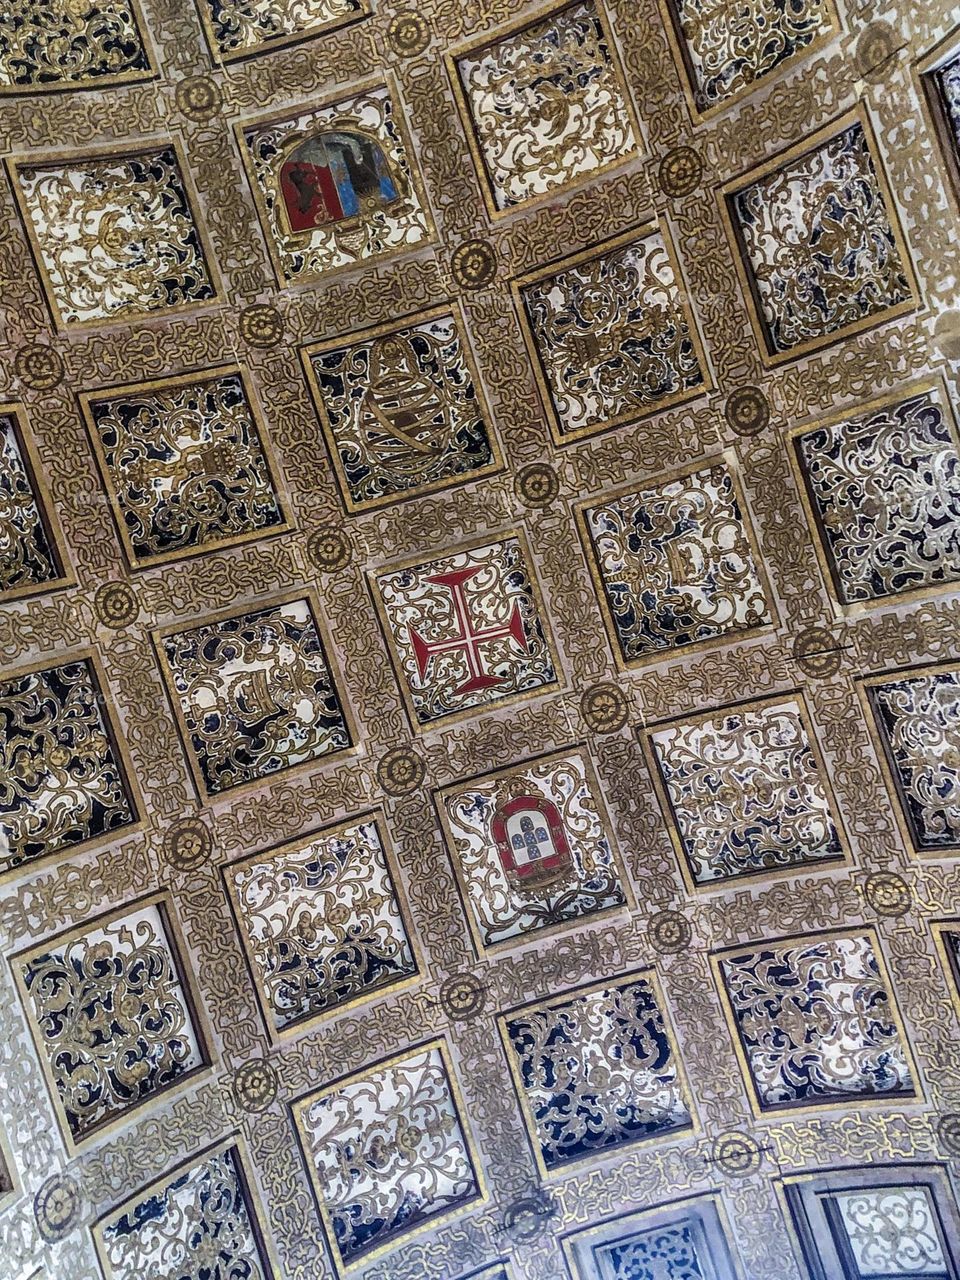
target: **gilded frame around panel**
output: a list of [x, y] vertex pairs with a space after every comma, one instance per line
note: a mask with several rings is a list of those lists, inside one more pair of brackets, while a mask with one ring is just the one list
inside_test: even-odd
[[366, 572], [369, 592], [373, 600], [382, 637], [388, 652], [404, 707], [413, 732], [419, 736], [495, 709], [555, 693], [565, 688], [564, 672], [559, 660], [551, 623], [545, 607], [535, 563], [532, 558], [525, 530], [518, 525], [506, 530], [495, 530], [484, 536], [447, 548], [433, 559], [445, 560], [479, 548], [498, 545], [513, 539], [519, 543], [545, 643], [554, 671], [554, 680], [532, 689], [517, 692], [437, 717], [425, 723], [418, 721], [415, 705], [399, 655], [394, 646], [389, 618], [379, 590], [378, 577], [401, 570], [418, 568], [431, 562], [430, 553], [424, 553], [383, 564]]
[[[923, 311], [925, 307], [897, 205], [886, 174], [886, 168], [868, 112], [863, 102], [793, 145], [718, 187], [717, 196], [723, 225], [734, 261], [743, 299], [762, 364], [769, 369], [840, 344], [859, 334], [879, 327], [911, 313]], [[767, 331], [742, 235], [732, 211], [732, 199], [742, 191], [822, 146], [855, 123], [862, 125], [900, 260], [911, 297], [827, 334], [808, 339], [782, 352], [771, 352], [767, 338]]]
[[206, 0], [196, 0], [196, 8], [211, 61], [214, 67], [240, 62], [306, 41], [321, 35], [327, 35], [370, 17], [372, 12], [369, 0], [360, 0], [361, 8], [356, 12], [320, 22], [295, 32], [261, 41], [252, 46], [227, 52], [221, 49], [217, 41]]
[[27, 409], [21, 401], [0, 404], [0, 418], [7, 417], [10, 421], [27, 477], [37, 505], [41, 523], [49, 543], [58, 576], [40, 583], [30, 583], [0, 592], [0, 604], [4, 605], [14, 600], [61, 590], [76, 585], [77, 579], [46, 477], [32, 432], [29, 427]]
[[[335, 662], [328, 629], [315, 591], [309, 586], [247, 601], [241, 608], [234, 605], [191, 619], [182, 619], [151, 631], [150, 636], [169, 705], [174, 718], [196, 795], [202, 804], [214, 804], [235, 799], [269, 783], [271, 779], [292, 774], [296, 770], [323, 767], [333, 760], [341, 761], [357, 753], [359, 746], [358, 732], [351, 703], [343, 695], [343, 681], [339, 664]], [[220, 791], [208, 792], [199, 763], [195, 755], [173, 674], [166, 659], [163, 641], [168, 636], [190, 632], [206, 625], [216, 624], [282, 605], [305, 600], [321, 643], [325, 661], [350, 741], [347, 746], [251, 779]]]
[[799, 438], [820, 428], [833, 426], [896, 404], [920, 394], [934, 393], [943, 412], [943, 419], [953, 444], [960, 457], [960, 431], [952, 404], [942, 374], [904, 384], [895, 392], [857, 402], [826, 417], [818, 417], [798, 424], [786, 430], [784, 435], [791, 471], [796, 484], [826, 590], [837, 617], [857, 617], [880, 608], [889, 608], [925, 597], [933, 597], [960, 590], [960, 579], [945, 583], [925, 585], [894, 594], [848, 603], [841, 600], [820, 517], [813, 502], [800, 456]]
[[98, 1261], [104, 1276], [109, 1280], [115, 1280], [116, 1274], [111, 1267], [103, 1239], [104, 1232], [116, 1220], [128, 1213], [149, 1196], [158, 1194], [183, 1175], [205, 1160], [233, 1149], [235, 1153], [235, 1167], [252, 1234], [260, 1255], [259, 1259], [268, 1280], [281, 1274], [270, 1236], [265, 1229], [266, 1215], [262, 1207], [258, 1189], [249, 1171], [253, 1167], [245, 1136], [238, 1131], [212, 1145], [190, 1155], [160, 1177], [147, 1184], [115, 1208], [102, 1215], [90, 1228]]
[[763, 76], [735, 91], [720, 102], [701, 111], [697, 99], [697, 76], [687, 51], [687, 44], [680, 28], [680, 19], [673, 0], [658, 0], [661, 18], [681, 82], [692, 123], [697, 126], [710, 121], [752, 94], [759, 94], [804, 64], [808, 58], [819, 52], [843, 30], [834, 0], [823, 0], [829, 25], [799, 53], [781, 63]]
[[[739, 459], [731, 447], [692, 466], [688, 465], [630, 483], [576, 502], [573, 509], [582, 548], [604, 623], [611, 652], [618, 671], [624, 672], [671, 660], [681, 659], [691, 654], [724, 645], [743, 643], [773, 634], [780, 625], [780, 618], [750, 514], [740, 475]], [[719, 635], [688, 644], [666, 647], [633, 659], [624, 658], [603, 578], [586, 517], [591, 510], [630, 495], [688, 478], [721, 464], [730, 476], [744, 531], [771, 620], [753, 628], [733, 628]]]
[[100, 76], [83, 81], [50, 83], [33, 85], [0, 85], [0, 98], [26, 97], [39, 94], [89, 92], [108, 87], [119, 87], [158, 79], [160, 63], [153, 44], [151, 33], [138, 0], [124, 0], [130, 7], [133, 20], [148, 65], [145, 69], [110, 75]]
[[925, 676], [932, 676], [954, 672], [960, 676], [960, 659], [895, 669], [857, 678], [855, 682], [868, 732], [882, 772], [885, 785], [892, 799], [898, 827], [906, 849], [914, 856], [925, 861], [957, 857], [960, 852], [960, 838], [955, 844], [936, 849], [924, 849], [920, 847], [903, 796], [896, 770], [892, 761], [885, 736], [880, 727], [871, 694], [873, 688], [901, 680]]
[[[299, 352], [314, 408], [320, 422], [330, 461], [345, 510], [350, 515], [419, 498], [427, 494], [482, 480], [504, 470], [504, 458], [476, 363], [461, 301], [455, 298], [430, 309], [334, 338], [300, 346]], [[351, 497], [349, 485], [312, 361], [313, 356], [336, 350], [349, 350], [362, 343], [410, 329], [432, 320], [453, 317], [467, 369], [473, 381], [478, 406], [493, 456], [491, 462], [470, 472], [437, 479], [407, 490], [357, 502]]]
[[[592, 1163], [597, 1165], [620, 1157], [626, 1153], [656, 1143], [676, 1143], [698, 1137], [701, 1131], [699, 1116], [687, 1076], [671, 1016], [656, 969], [649, 965], [601, 982], [591, 982], [546, 998], [512, 1007], [497, 1014], [497, 1025], [523, 1121], [526, 1136], [540, 1178], [546, 1181], [556, 1181]], [[507, 1024], [513, 1017], [541, 1012], [591, 994], [632, 985], [643, 979], [650, 987], [662, 1020], [676, 1077], [678, 1091], [690, 1118], [690, 1123], [667, 1132], [643, 1135], [561, 1162], [552, 1170], [548, 1169], [543, 1158], [534, 1115], [523, 1084], [515, 1052], [510, 1041]]]
[[[249, 187], [255, 204], [262, 237], [279, 289], [297, 290], [304, 286], [315, 289], [317, 281], [364, 269], [367, 264], [381, 265], [406, 256], [436, 249], [439, 239], [431, 205], [428, 201], [419, 163], [418, 152], [413, 146], [406, 122], [406, 110], [395, 75], [387, 71], [380, 77], [367, 79], [310, 102], [300, 102], [284, 109], [260, 116], [245, 116], [234, 122], [233, 132]], [[337, 107], [377, 89], [385, 89], [393, 110], [392, 116], [408, 166], [411, 184], [417, 196], [426, 225], [426, 235], [417, 242], [334, 266], [288, 278], [284, 271], [282, 258], [276, 247], [269, 215], [246, 138], [248, 134], [274, 124], [293, 124], [298, 117]], [[298, 131], [306, 140], [315, 130], [326, 127], [319, 121], [314, 120]]]
[[[812, 722], [805, 692], [802, 688], [791, 688], [778, 693], [722, 705], [704, 713], [676, 716], [646, 724], [637, 730], [646, 764], [687, 892], [692, 895], [729, 891], [739, 885], [819, 873], [849, 867], [851, 860], [850, 845], [830, 778]], [[701, 725], [728, 713], [757, 711], [786, 701], [796, 702], [800, 712], [800, 718], [817, 771], [817, 775], [826, 795], [828, 808], [842, 849], [842, 854], [778, 868], [764, 868], [719, 878], [698, 884], [694, 881], [676, 813], [652, 743], [652, 733], [667, 727]]]
[[[184, 937], [173, 907], [173, 900], [168, 890], [163, 888], [105, 913], [91, 917], [9, 957], [9, 962], [65, 1149], [72, 1159], [91, 1144], [128, 1126], [144, 1109], [161, 1107], [214, 1070], [216, 1057]], [[30, 996], [23, 978], [22, 965], [49, 952], [51, 948], [80, 940], [92, 930], [105, 926], [146, 907], [155, 907], [162, 921], [164, 933], [183, 994], [202, 1061], [171, 1083], [147, 1095], [115, 1115], [96, 1124], [77, 1138], [72, 1134], [43, 1042], [39, 1036]]]
[[570, 1280], [593, 1280], [580, 1269], [575, 1256], [576, 1246], [595, 1237], [604, 1235], [618, 1220], [630, 1225], [630, 1230], [643, 1231], [644, 1225], [640, 1219], [671, 1210], [709, 1203], [716, 1212], [735, 1274], [740, 1275], [740, 1260], [725, 1203], [719, 1190], [693, 1192], [665, 1202], [629, 1208], [620, 1213], [607, 1217], [593, 1225], [569, 1231], [560, 1237], [563, 1260]]
[[[60, 333], [87, 332], [119, 325], [135, 325], [173, 316], [180, 317], [224, 305], [225, 293], [217, 259], [214, 254], [204, 220], [196, 215], [201, 206], [188, 164], [185, 146], [180, 137], [152, 135], [129, 143], [91, 149], [74, 149], [51, 152], [21, 153], [6, 157], [5, 165], [41, 288], [55, 328]], [[54, 166], [107, 161], [122, 161], [155, 154], [168, 148], [174, 151], [192, 228], [198, 237], [212, 292], [208, 299], [143, 310], [131, 308], [109, 315], [78, 321], [64, 321], [48, 273], [28, 203], [19, 180], [19, 172]]]
[[[903, 1110], [926, 1105], [925, 1092], [882, 949], [877, 928], [867, 924], [777, 937], [767, 937], [725, 947], [709, 953], [710, 968], [724, 1018], [736, 1055], [752, 1117], [757, 1121], [797, 1115], [812, 1115], [820, 1111], [832, 1112], [841, 1109], [888, 1107]], [[812, 1103], [789, 1103], [764, 1106], [760, 1103], [755, 1082], [723, 976], [721, 961], [728, 955], [766, 948], [808, 944], [847, 937], [866, 937], [870, 942], [890, 1008], [890, 1017], [896, 1029], [913, 1085], [912, 1093], [847, 1094], [830, 1097], [820, 1097]]]
[[38, 866], [46, 866], [54, 859], [64, 862], [75, 855], [112, 842], [126, 839], [143, 831], [145, 824], [145, 806], [126, 741], [118, 723], [117, 704], [110, 695], [110, 687], [98, 652], [92, 646], [50, 655], [41, 663], [33, 662], [4, 673], [4, 680], [9, 681], [79, 662], [85, 663], [92, 679], [102, 717], [104, 732], [113, 751], [119, 774], [123, 781], [124, 793], [133, 815], [132, 821], [73, 844], [56, 849], [0, 870], [0, 884], [16, 879], [29, 877]]
[[[324, 1231], [329, 1255], [336, 1275], [342, 1277], [350, 1275], [425, 1232], [488, 1203], [489, 1195], [477, 1145], [474, 1139], [446, 1039], [440, 1036], [426, 1041], [419, 1041], [400, 1052], [364, 1065], [361, 1069], [346, 1074], [316, 1090], [292, 1100], [289, 1104], [300, 1152]], [[368, 1078], [379, 1071], [401, 1064], [420, 1053], [438, 1050], [444, 1070], [456, 1119], [461, 1132], [477, 1191], [474, 1197], [448, 1209], [429, 1216], [416, 1227], [399, 1231], [383, 1244], [361, 1253], [351, 1262], [344, 1261], [337, 1245], [332, 1221], [309, 1150], [309, 1140], [302, 1114], [317, 1101], [337, 1093], [345, 1086]]]
[[[599, 435], [626, 424], [635, 424], [709, 394], [714, 386], [711, 367], [708, 362], [695, 315], [688, 303], [689, 293], [667, 217], [660, 214], [625, 232], [543, 265], [509, 281], [514, 309], [537, 385], [537, 389], [553, 442], [559, 448], [590, 436]], [[597, 424], [564, 432], [553, 397], [548, 375], [536, 341], [523, 296], [526, 288], [587, 262], [593, 261], [632, 243], [648, 239], [657, 234], [661, 236], [674, 277], [680, 304], [703, 380], [698, 386], [677, 392], [653, 403], [622, 412]]]
[[[272, 1046], [285, 1044], [318, 1026], [362, 1004], [369, 1005], [422, 983], [428, 977], [428, 970], [416, 935], [398, 860], [387, 830], [385, 813], [381, 807], [361, 812], [352, 818], [319, 828], [292, 840], [282, 841], [256, 853], [236, 858], [219, 868], [266, 1033]], [[413, 974], [366, 990], [348, 1000], [304, 1016], [281, 1028], [277, 1027], [270, 1002], [252, 952], [252, 946], [244, 921], [243, 907], [231, 873], [234, 869], [269, 860], [280, 854], [297, 852], [318, 841], [356, 827], [364, 822], [373, 822], [377, 829], [389, 878], [416, 968]]]
[[913, 65], [914, 74], [919, 82], [919, 97], [925, 122], [935, 138], [947, 176], [947, 184], [955, 209], [960, 213], [960, 158], [958, 154], [958, 144], [953, 135], [947, 119], [946, 108], [936, 75], [943, 64], [960, 51], [960, 26], [956, 26], [927, 53], [916, 60]]
[[929, 922], [937, 957], [948, 985], [948, 996], [956, 1018], [960, 1021], [960, 961], [951, 956], [943, 934], [950, 932], [960, 935], [960, 917], [952, 919], [940, 918]]
[[[85, 425], [102, 484], [111, 508], [111, 513], [126, 566], [130, 572], [143, 572], [157, 566], [207, 555], [293, 531], [297, 528], [290, 514], [286, 490], [272, 443], [247, 369], [239, 364], [231, 364], [135, 383], [100, 387], [78, 394]], [[123, 515], [123, 509], [107, 463], [106, 456], [93, 414], [93, 404], [112, 402], [128, 396], [203, 384], [230, 375], [237, 375], [241, 381], [245, 399], [264, 459], [270, 483], [281, 517], [279, 524], [147, 558], [137, 558]]]
[[[433, 790], [433, 801], [444, 839], [447, 854], [453, 869], [463, 912], [470, 931], [471, 941], [478, 959], [534, 943], [538, 940], [591, 925], [618, 916], [625, 918], [636, 910], [636, 898], [619, 849], [587, 742], [580, 740], [566, 748], [519, 760], [515, 764], [494, 768]], [[621, 906], [612, 906], [555, 924], [532, 929], [491, 944], [485, 944], [469, 898], [469, 888], [458, 854], [445, 803], [447, 797], [459, 795], [476, 783], [489, 782], [515, 775], [537, 765], [567, 760], [571, 755], [578, 755], [584, 762], [587, 781], [606, 838], [610, 846], [612, 862], [618, 874], [625, 901]]]
[[492, 222], [537, 208], [565, 197], [585, 185], [618, 169], [643, 160], [647, 154], [646, 140], [626, 77], [620, 53], [603, 0], [592, 0], [610, 55], [610, 64], [634, 135], [635, 145], [629, 153], [538, 194], [501, 209], [496, 205], [492, 181], [476, 133], [473, 118], [457, 62], [466, 55], [484, 50], [545, 21], [580, 2], [580, 0], [566, 0], [559, 4], [554, 1], [528, 14], [463, 42], [444, 53], [444, 63], [462, 129], [467, 142], [488, 219]]

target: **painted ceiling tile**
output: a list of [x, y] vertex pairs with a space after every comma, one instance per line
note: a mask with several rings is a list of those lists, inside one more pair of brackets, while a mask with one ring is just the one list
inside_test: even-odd
[[295, 1109], [305, 1154], [332, 1245], [344, 1266], [444, 1213], [480, 1199], [481, 1192], [465, 1132], [462, 1128], [446, 1058], [438, 1041], [364, 1073], [352, 1076], [298, 1103]]
[[69, 1132], [76, 1143], [205, 1065], [205, 1054], [184, 986], [165, 911], [158, 902], [150, 902], [128, 912], [92, 922], [82, 931], [44, 945], [17, 962], [17, 970], [34, 1036], [59, 1099]]
[[225, 870], [247, 951], [274, 1030], [281, 1031], [387, 989], [416, 975], [418, 968], [378, 823], [372, 818], [257, 855]]
[[36, 478], [22, 442], [14, 414], [0, 414], [0, 593], [21, 592], [26, 588], [54, 582], [61, 578], [61, 570], [36, 487]]
[[576, 1268], [570, 1271], [580, 1280], [735, 1280], [725, 1231], [713, 1198], [698, 1198], [659, 1208], [642, 1210], [575, 1231], [563, 1241], [565, 1252]]
[[926, 389], [898, 400], [881, 402], [864, 412], [797, 432], [794, 437], [800, 469], [826, 555], [833, 586], [842, 605], [883, 599], [960, 580], [960, 455], [952, 422], [938, 389]]
[[556, 190], [578, 178], [630, 157], [637, 149], [636, 128], [608, 34], [596, 5], [589, 0], [569, 5], [485, 45], [475, 46], [455, 57], [453, 71], [455, 83], [459, 80], [468, 118], [495, 209], [501, 211]]
[[725, 956], [718, 963], [760, 1109], [765, 1111], [856, 1098], [914, 1096], [916, 1087], [871, 935], [815, 937], [773, 945], [761, 943], [755, 951]]
[[738, 635], [772, 624], [773, 617], [744, 515], [743, 501], [730, 467], [722, 462], [642, 490], [615, 496], [608, 502], [584, 509], [584, 519], [599, 577], [611, 639], [625, 664], [672, 650]]
[[135, 823], [136, 809], [121, 759], [103, 710], [104, 698], [98, 678], [90, 662], [82, 658], [0, 681], [0, 829], [7, 845], [0, 854], [0, 871], [84, 844]]
[[627, 901], [593, 770], [579, 751], [542, 759], [444, 790], [441, 803], [450, 848], [480, 949], [627, 905]]
[[508, 697], [534, 692], [557, 682], [554, 661], [540, 616], [538, 599], [520, 540], [511, 536], [502, 541], [473, 548], [420, 565], [381, 572], [375, 580], [389, 641], [417, 724], [423, 726], [451, 715], [472, 711]]
[[824, 776], [811, 744], [804, 708], [794, 699], [737, 706], [697, 720], [669, 724], [649, 733], [648, 742], [676, 827], [684, 861], [695, 886], [740, 876], [842, 858], [844, 851]]
[[672, 1135], [693, 1125], [681, 1082], [677, 1061], [653, 984], [648, 978], [641, 976], [501, 1017], [502, 1033], [539, 1161], [547, 1172], [640, 1139]]
[[87, 412], [108, 489], [116, 498], [124, 545], [133, 563], [150, 564], [203, 549], [221, 548], [285, 524], [252, 403], [239, 370], [231, 370], [202, 379], [174, 380], [121, 389], [107, 396], [100, 393], [87, 398]]
[[939, 1236], [936, 1211], [927, 1188], [923, 1186], [879, 1186], [840, 1192], [831, 1197], [837, 1207], [840, 1227], [854, 1264], [856, 1277], [948, 1276], [947, 1262]]
[[907, 676], [870, 684], [869, 695], [892, 769], [898, 795], [916, 847], [921, 852], [954, 851], [960, 848], [960, 670], [948, 670]]
[[0, 93], [105, 84], [144, 78], [152, 74], [137, 10], [129, 0], [80, 0], [79, 4], [65, 0], [44, 0], [43, 4], [12, 3], [0, 15]]
[[216, 294], [209, 263], [192, 212], [178, 154], [172, 144], [158, 150], [18, 164], [16, 172], [19, 195], [36, 242], [52, 305], [60, 324], [70, 326], [177, 309], [210, 301]]
[[264, 229], [281, 279], [290, 282], [312, 279], [329, 270], [401, 252], [426, 242], [433, 232], [411, 163], [403, 126], [397, 119], [392, 91], [383, 85], [338, 102], [303, 111], [286, 119], [243, 126], [241, 135], [264, 224]]
[[207, 1156], [170, 1181], [146, 1192], [98, 1228], [100, 1246], [110, 1280], [268, 1280], [275, 1273], [263, 1260], [236, 1148], [228, 1147]]
[[327, 439], [344, 500], [351, 511], [440, 487], [453, 481], [488, 474], [496, 464], [495, 452], [461, 324], [452, 312], [441, 310], [413, 325], [376, 331], [361, 341], [309, 349], [307, 354]]
[[610, 1280], [701, 1280], [707, 1274], [704, 1270], [690, 1223], [680, 1222], [638, 1233], [623, 1241], [607, 1245], [599, 1255], [598, 1262], [606, 1267]]
[[828, 0], [799, 0], [785, 5], [781, 0], [751, 0], [748, 6], [741, 0], [669, 0], [680, 30], [686, 62], [693, 82], [695, 99], [699, 111], [706, 112], [749, 90], [821, 41], [834, 28], [833, 12]]
[[351, 739], [310, 601], [303, 597], [164, 635], [161, 641], [176, 706], [203, 790], [210, 796], [350, 747]]
[[731, 201], [733, 216], [740, 234], [770, 356], [799, 351], [882, 317], [885, 312], [910, 304], [913, 294], [874, 157], [863, 125], [858, 119], [838, 133], [736, 192]]
[[631, 235], [515, 282], [528, 328], [532, 353], [539, 366], [542, 393], [559, 440], [570, 439], [657, 411], [706, 389], [693, 319], [686, 303], [675, 255], [663, 228]]
[[960, 50], [945, 61], [934, 73], [936, 82], [944, 109], [944, 114], [950, 133], [956, 158], [960, 161]]
[[200, 0], [206, 27], [214, 48], [226, 60], [240, 58], [312, 36], [362, 16], [369, 11], [365, 0]]

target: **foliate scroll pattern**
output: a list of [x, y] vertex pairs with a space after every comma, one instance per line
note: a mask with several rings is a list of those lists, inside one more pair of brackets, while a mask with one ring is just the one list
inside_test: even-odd
[[568, 7], [489, 46], [457, 58], [457, 67], [496, 207], [504, 210], [630, 155], [637, 148], [634, 129], [608, 43], [593, 2]]
[[947, 1263], [940, 1240], [936, 1219], [936, 1211], [926, 1187], [898, 1187], [868, 1188], [837, 1193], [833, 1198], [839, 1211], [841, 1227], [853, 1256], [859, 1276], [933, 1275], [940, 1276], [947, 1274]]
[[34, 480], [23, 452], [12, 415], [0, 415], [0, 593], [55, 580], [60, 576], [59, 566], [45, 523], [39, 500], [34, 488]]
[[232, 0], [200, 0], [206, 9], [214, 41], [221, 54], [228, 58], [256, 52], [277, 43], [284, 43], [292, 37], [306, 36], [362, 15], [366, 9], [362, 0]]
[[721, 961], [722, 973], [760, 1105], [764, 1109], [883, 1094], [912, 1096], [914, 1083], [870, 937], [848, 936], [761, 947], [757, 951], [729, 956]]
[[128, 0], [83, 0], [72, 4], [67, 0], [44, 0], [39, 4], [26, 0], [10, 4], [0, 16], [0, 89], [29, 91], [47, 87], [78, 86], [119, 78], [140, 78], [151, 71], [138, 20]]

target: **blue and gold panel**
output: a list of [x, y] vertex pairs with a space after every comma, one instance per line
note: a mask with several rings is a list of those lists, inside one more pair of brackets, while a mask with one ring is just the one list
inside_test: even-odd
[[939, 136], [948, 172], [953, 184], [955, 194], [960, 200], [960, 47], [955, 29], [920, 65], [927, 102], [930, 106], [935, 130]]
[[352, 736], [328, 662], [313, 600], [305, 595], [291, 595], [248, 612], [221, 614], [187, 629], [172, 628], [155, 635], [162, 670], [199, 791], [202, 795], [215, 796], [297, 765], [315, 761], [351, 746]]
[[346, 346], [341, 339], [305, 348], [304, 362], [347, 510], [358, 511], [492, 473], [501, 463], [458, 309], [441, 307], [418, 316], [416, 324], [382, 326], [359, 335]]
[[562, 1170], [574, 1162], [605, 1154], [632, 1142], [675, 1136], [694, 1127], [677, 1053], [662, 1010], [664, 1004], [651, 971], [577, 993], [564, 995], [499, 1016], [499, 1026], [537, 1163], [543, 1175]]
[[281, 47], [332, 29], [362, 17], [370, 12], [366, 0], [198, 0], [201, 16], [211, 51], [216, 61], [230, 62]]
[[525, 20], [492, 38], [488, 35], [457, 50], [448, 59], [448, 68], [491, 217], [556, 192], [578, 179], [599, 172], [630, 157], [637, 150], [639, 131], [623, 80], [616, 49], [600, 6], [591, 0], [577, 0], [533, 21]]
[[143, 150], [102, 154], [76, 154], [33, 161], [23, 157], [9, 161], [12, 182], [56, 324], [72, 328], [160, 312], [181, 311], [213, 300], [218, 292], [215, 270], [194, 213], [180, 144], [173, 142]]
[[341, 1269], [356, 1263], [372, 1251], [389, 1247], [408, 1233], [484, 1199], [485, 1194], [443, 1042], [434, 1041], [328, 1086], [296, 1103], [293, 1109], [302, 1148], [336, 1264]]
[[914, 1072], [874, 932], [865, 930], [754, 944], [753, 950], [732, 949], [711, 957], [721, 997], [726, 1007], [741, 1064], [750, 1088], [752, 1105], [758, 1114], [793, 1108], [912, 1098], [918, 1096]]
[[68, 1145], [74, 1146], [199, 1071], [209, 1059], [184, 974], [179, 941], [167, 901], [160, 894], [43, 943], [14, 959], [14, 970], [36, 1045], [48, 1079]]
[[759, 556], [748, 520], [742, 491], [733, 469], [725, 458], [697, 470], [668, 476], [652, 486], [614, 491], [600, 504], [593, 500], [579, 506], [582, 533], [615, 658], [625, 667], [660, 657], [673, 650], [721, 642], [770, 626], [775, 619]]
[[837, 19], [831, 0], [745, 0], [663, 0], [670, 32], [688, 78], [694, 115], [703, 118], [762, 85], [768, 78], [822, 45], [837, 29]]
[[230, 1140], [209, 1151], [186, 1167], [145, 1189], [100, 1221], [93, 1231], [106, 1280], [271, 1280], [277, 1273], [268, 1256], [238, 1143]]
[[21, 410], [15, 406], [0, 406], [0, 598], [4, 601], [49, 589], [67, 580], [65, 559], [58, 545], [58, 533], [52, 522], [49, 504], [45, 501], [39, 479], [41, 471], [34, 449], [23, 427]]
[[735, 878], [836, 862], [846, 855], [832, 796], [803, 701], [796, 695], [739, 705], [645, 729], [641, 736], [648, 762], [665, 814], [671, 819], [671, 834], [688, 887], [697, 888]]
[[924, 383], [792, 432], [795, 466], [827, 579], [841, 605], [847, 607], [945, 587], [960, 580], [960, 447], [953, 413], [941, 383]]
[[373, 815], [252, 856], [223, 870], [268, 1028], [275, 1033], [295, 1028], [312, 1019], [350, 1006], [377, 994], [407, 984], [419, 973], [407, 913], [397, 888], [398, 877], [378, 822]]
[[167, 379], [85, 395], [82, 402], [101, 472], [115, 511], [124, 552], [131, 567], [144, 567], [208, 550], [221, 549], [288, 527], [278, 496], [275, 471], [247, 382], [239, 369], [231, 368], [180, 379]]
[[650, 1209], [578, 1230], [562, 1239], [562, 1246], [576, 1280], [736, 1280], [724, 1224], [725, 1216], [719, 1197], [685, 1199], [657, 1209]]
[[737, 265], [743, 277], [760, 348], [768, 363], [776, 363], [821, 347], [910, 310], [916, 305], [916, 287], [891, 195], [881, 170], [867, 115], [855, 112], [725, 188], [727, 210], [737, 248]]
[[14, 0], [0, 11], [0, 94], [27, 93], [70, 88], [100, 87], [150, 78], [154, 75], [144, 36], [145, 29], [135, 0]]
[[693, 315], [687, 303], [679, 264], [666, 225], [651, 224], [516, 279], [512, 284], [517, 310], [537, 377], [544, 408], [557, 444], [649, 415], [703, 393], [707, 388], [704, 359]]
[[82, 655], [56, 666], [8, 676], [0, 682], [0, 832], [0, 874], [52, 854], [65, 853], [133, 825], [137, 820], [136, 801], [124, 750], [108, 718], [105, 683], [91, 655]]
[[954, 664], [870, 678], [863, 683], [882, 748], [882, 759], [900, 805], [909, 844], [921, 854], [954, 853], [960, 848], [960, 669]]

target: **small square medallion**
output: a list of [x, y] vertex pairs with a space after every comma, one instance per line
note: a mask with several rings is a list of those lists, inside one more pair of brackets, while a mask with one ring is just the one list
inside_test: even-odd
[[501, 700], [535, 692], [556, 683], [557, 676], [536, 587], [528, 568], [528, 552], [517, 535], [494, 543], [473, 547], [430, 562], [387, 570], [373, 576], [373, 587], [398, 674], [415, 725], [425, 726], [447, 717], [468, 713]]

